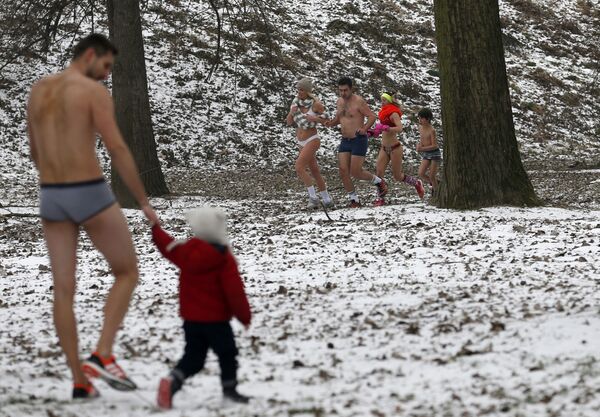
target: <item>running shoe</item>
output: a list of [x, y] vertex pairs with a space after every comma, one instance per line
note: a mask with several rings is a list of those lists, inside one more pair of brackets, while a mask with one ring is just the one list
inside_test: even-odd
[[122, 369], [116, 362], [115, 357], [112, 355], [108, 358], [101, 357], [96, 351], [87, 359], [82, 363], [82, 368], [86, 376], [93, 378], [100, 378], [103, 380], [113, 388], [122, 391], [131, 391], [136, 389], [137, 385], [127, 377], [125, 373]]
[[96, 398], [100, 396], [99, 392], [95, 388], [89, 381], [84, 384], [73, 384], [72, 398], [75, 400], [88, 400]]
[[350, 202], [348, 206], [350, 208], [358, 208], [362, 206], [362, 204], [358, 201], [354, 200], [350, 200]]
[[333, 209], [335, 208], [335, 204], [334, 204], [333, 200], [328, 200], [327, 202], [323, 201], [323, 205], [325, 208], [326, 209]]
[[320, 200], [317, 198], [309, 198], [309, 201], [307, 207], [309, 210], [313, 210], [319, 208], [320, 206]]
[[374, 206], [384, 206], [385, 204], [385, 200], [383, 198], [379, 197], [377, 198], [376, 198], [374, 202]]
[[425, 190], [423, 186], [423, 184], [421, 180], [417, 180], [416, 183], [415, 188], [418, 194], [420, 199], [422, 199], [424, 198]]
[[383, 178], [381, 178], [381, 182], [377, 184], [376, 185], [378, 192], [378, 197], [381, 198], [382, 198], [387, 194], [388, 190], [388, 186], [386, 182]]

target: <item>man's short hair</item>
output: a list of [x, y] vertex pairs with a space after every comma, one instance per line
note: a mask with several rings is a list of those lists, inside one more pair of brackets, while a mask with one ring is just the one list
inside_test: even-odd
[[428, 108], [422, 108], [418, 113], [418, 117], [427, 119], [430, 123], [433, 117], [432, 111]]
[[118, 55], [118, 50], [112, 42], [105, 36], [97, 33], [93, 33], [81, 39], [74, 47], [73, 50], [73, 59], [76, 59], [82, 55], [88, 48], [93, 48], [97, 56], [102, 56], [110, 52], [114, 55]]
[[353, 85], [353, 82], [351, 78], [349, 77], [341, 77], [338, 82], [338, 86], [342, 86], [345, 85], [352, 89]]

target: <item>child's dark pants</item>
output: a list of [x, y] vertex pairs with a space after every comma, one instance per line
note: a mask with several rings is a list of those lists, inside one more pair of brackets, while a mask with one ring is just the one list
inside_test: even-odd
[[231, 387], [235, 387], [237, 383], [236, 375], [237, 371], [237, 362], [236, 358], [238, 351], [236, 346], [232, 329], [229, 322], [202, 322], [184, 321], [183, 330], [184, 328], [186, 342], [184, 355], [176, 366], [172, 373], [185, 379], [203, 370], [209, 347], [217, 355], [219, 362], [221, 373], [221, 381], [224, 388]]

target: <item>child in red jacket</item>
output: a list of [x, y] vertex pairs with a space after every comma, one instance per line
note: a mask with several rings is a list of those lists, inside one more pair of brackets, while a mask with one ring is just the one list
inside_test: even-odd
[[172, 397], [182, 386], [185, 380], [203, 369], [208, 349], [212, 349], [218, 357], [221, 373], [221, 379], [224, 397], [239, 403], [247, 403], [249, 398], [238, 393], [236, 387], [237, 362], [236, 357], [238, 353], [229, 320], [235, 316], [247, 329], [251, 319], [251, 312], [235, 259], [231, 253], [228, 244], [225, 213], [221, 210], [209, 207], [204, 207], [188, 213], [187, 219], [195, 236], [188, 240], [176, 240], [167, 233], [156, 223], [152, 228], [153, 241], [163, 255], [180, 268], [179, 298], [180, 302], [180, 314], [184, 320], [185, 346], [184, 355], [169, 375], [160, 381], [157, 403], [159, 407], [167, 409], [172, 408]]

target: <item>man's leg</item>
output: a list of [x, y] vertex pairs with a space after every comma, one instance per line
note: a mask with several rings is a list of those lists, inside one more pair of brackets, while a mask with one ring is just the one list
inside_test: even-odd
[[112, 349], [116, 334], [127, 311], [132, 294], [138, 279], [138, 274], [135, 251], [126, 220], [118, 205], [114, 205], [87, 221], [84, 225], [85, 229], [96, 248], [104, 255], [115, 277], [115, 281], [109, 293], [104, 310], [104, 323], [96, 351], [105, 358], [112, 355]]
[[350, 165], [350, 172], [353, 178], [360, 180], [369, 181], [373, 180], [374, 176], [375, 175], [363, 169], [363, 165], [365, 160], [365, 156], [352, 155]]
[[348, 193], [354, 192], [354, 186], [351, 179], [350, 175], [351, 159], [351, 152], [338, 152], [338, 160], [339, 164], [338, 166], [341, 180], [343, 185], [345, 189]]
[[53, 305], [54, 322], [61, 347], [66, 355], [68, 365], [71, 370], [73, 379], [75, 384], [85, 384], [87, 380], [82, 371], [79, 357], [76, 321], [73, 306], [76, 283], [75, 273], [76, 269], [76, 256], [78, 232], [78, 226], [70, 222], [54, 222], [42, 221], [43, 230], [49, 254], [53, 277], [54, 307]]

